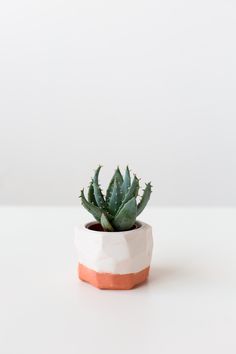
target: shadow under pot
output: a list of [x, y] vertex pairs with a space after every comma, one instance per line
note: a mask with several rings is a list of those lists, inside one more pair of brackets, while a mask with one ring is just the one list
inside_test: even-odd
[[145, 282], [148, 278], [152, 254], [153, 245], [152, 230], [151, 226], [145, 223], [137, 221], [133, 229], [128, 231], [112, 232], [104, 232], [101, 227], [97, 222], [92, 222], [87, 224], [82, 228], [76, 228], [75, 233], [75, 242], [78, 253], [79, 262], [78, 267], [78, 275], [80, 279], [87, 282], [96, 287], [101, 289], [124, 290], [132, 289], [139, 284]]

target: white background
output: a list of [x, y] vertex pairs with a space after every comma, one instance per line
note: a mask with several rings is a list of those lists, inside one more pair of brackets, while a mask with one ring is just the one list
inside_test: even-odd
[[98, 163], [105, 165], [103, 173], [105, 182], [118, 163], [123, 167], [127, 162], [144, 181], [152, 180], [155, 188], [152, 199], [152, 204], [165, 205], [236, 205], [235, 120], [236, 73], [235, 69], [236, 57], [235, 43], [236, 23], [236, 2], [227, 0], [171, 1], [65, 1], [45, 0], [37, 1], [2, 1], [0, 14], [0, 204], [79, 204], [77, 196], [81, 187], [87, 185], [89, 177]]

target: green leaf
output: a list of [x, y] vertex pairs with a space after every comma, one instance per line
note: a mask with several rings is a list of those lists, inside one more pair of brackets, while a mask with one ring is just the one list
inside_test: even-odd
[[96, 168], [93, 180], [94, 181], [98, 184], [99, 184], [99, 174], [102, 167], [100, 164], [97, 169]]
[[121, 190], [123, 197], [124, 197], [130, 187], [131, 183], [130, 172], [129, 168], [127, 165], [124, 178]]
[[100, 220], [102, 226], [105, 232], [106, 231], [114, 231], [114, 230], [111, 224], [108, 219], [104, 213], [102, 213], [101, 220], [101, 222]]
[[104, 198], [103, 194], [99, 185], [99, 174], [101, 167], [100, 165], [95, 172], [95, 174], [93, 180], [94, 198], [95, 196], [96, 204], [99, 205], [97, 206], [105, 209], [106, 207], [105, 199]]
[[143, 211], [147, 204], [150, 198], [151, 192], [152, 192], [151, 189], [151, 183], [147, 183], [145, 188], [140, 203], [138, 205], [137, 215], [138, 215]]
[[126, 203], [118, 213], [115, 217], [112, 223], [116, 230], [120, 231], [125, 230], [129, 230], [135, 223], [136, 218], [137, 214], [137, 206], [135, 197], [134, 197]]
[[97, 206], [97, 204], [94, 194], [93, 181], [91, 181], [89, 186], [88, 193], [88, 201], [93, 204]]
[[120, 171], [119, 166], [118, 166], [115, 172], [115, 178], [117, 179], [117, 183], [121, 186], [123, 183], [123, 177]]
[[115, 177], [113, 186], [112, 190], [111, 194], [112, 193], [108, 203], [108, 208], [109, 212], [113, 215], [115, 215], [120, 206], [122, 199], [122, 197], [119, 183], [118, 182], [116, 177]]
[[118, 208], [118, 213], [128, 201], [134, 197], [136, 198], [138, 194], [139, 188], [139, 179], [134, 174], [134, 178], [132, 183], [128, 190], [128, 191], [125, 196], [123, 200], [119, 209]]
[[106, 202], [108, 205], [111, 196], [114, 184], [114, 175], [110, 182], [106, 192], [106, 196], [105, 200], [106, 198]]
[[123, 182], [123, 178], [121, 173], [119, 167], [117, 167], [107, 189], [106, 194], [106, 203], [108, 204], [109, 201], [111, 197], [114, 186], [114, 182], [116, 178], [117, 181], [117, 185], [118, 184], [121, 186]]
[[91, 213], [99, 223], [101, 218], [102, 212], [99, 208], [88, 201], [87, 200], [84, 195], [84, 191], [82, 189], [80, 197], [81, 198], [81, 202], [85, 209]]

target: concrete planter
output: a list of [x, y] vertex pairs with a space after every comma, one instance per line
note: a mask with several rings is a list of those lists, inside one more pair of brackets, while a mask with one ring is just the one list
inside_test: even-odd
[[113, 232], [95, 231], [99, 228], [97, 222], [92, 222], [81, 228], [76, 228], [75, 241], [79, 259], [78, 274], [80, 279], [89, 283], [98, 288], [107, 289], [127, 290], [147, 280], [149, 272], [153, 245], [152, 230], [151, 226], [142, 222], [137, 222], [135, 228], [129, 231]]

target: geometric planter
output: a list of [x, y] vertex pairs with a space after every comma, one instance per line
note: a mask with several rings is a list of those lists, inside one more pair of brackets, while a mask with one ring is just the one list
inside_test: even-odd
[[151, 261], [153, 245], [152, 230], [151, 226], [145, 223], [137, 221], [134, 229], [128, 231], [110, 232], [101, 231], [100, 225], [96, 222], [87, 223], [83, 228], [75, 228], [75, 242], [78, 253], [79, 262], [78, 267], [78, 275], [80, 279], [87, 282], [100, 289], [126, 290], [130, 289], [147, 280]]

